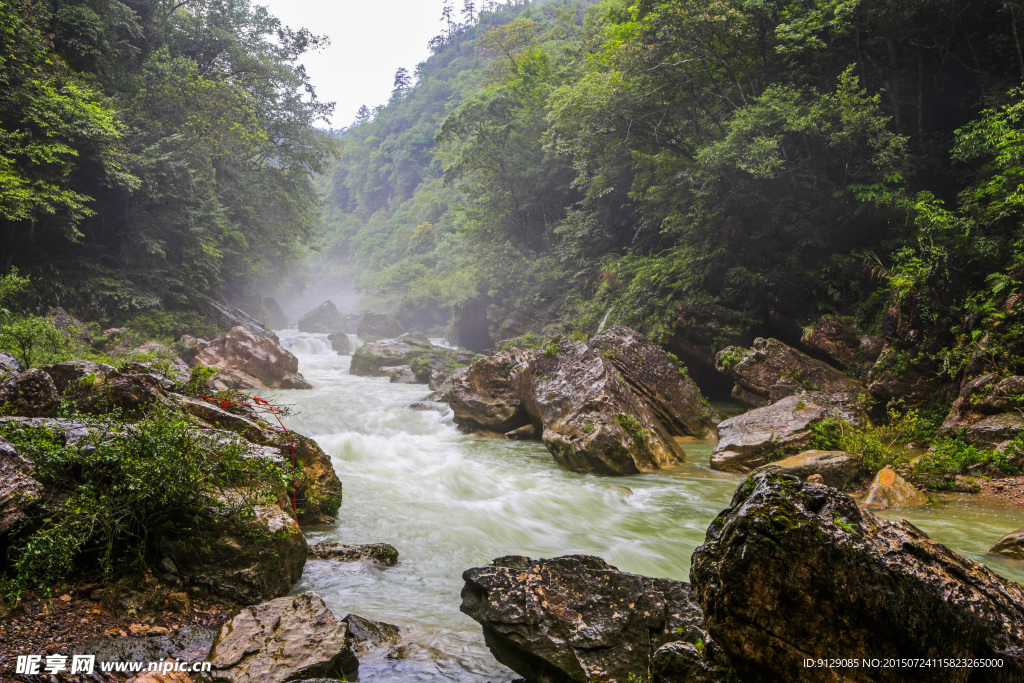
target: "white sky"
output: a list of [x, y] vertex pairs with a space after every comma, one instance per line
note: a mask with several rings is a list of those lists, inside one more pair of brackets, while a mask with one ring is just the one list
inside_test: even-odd
[[416, 65], [429, 56], [428, 41], [441, 30], [440, 18], [444, 0], [253, 0], [254, 4], [264, 5], [285, 24], [294, 28], [307, 27], [315, 33], [329, 36], [332, 45], [318, 53], [307, 53], [303, 59], [320, 100], [336, 102], [331, 125], [335, 128], [347, 127], [355, 118], [356, 111], [363, 103], [372, 108], [386, 102], [392, 90], [394, 74], [398, 67], [406, 67], [412, 75]]

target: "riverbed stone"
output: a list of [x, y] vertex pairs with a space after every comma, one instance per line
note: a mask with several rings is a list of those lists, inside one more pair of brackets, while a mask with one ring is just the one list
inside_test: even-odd
[[989, 552], [998, 554], [1018, 560], [1024, 560], [1024, 528], [1022, 528], [1005, 535], [990, 548]]
[[383, 622], [378, 622], [353, 614], [349, 614], [341, 620], [348, 626], [349, 644], [352, 650], [358, 653], [369, 652], [391, 647], [398, 644], [400, 636], [400, 630], [398, 626]]
[[307, 592], [297, 596], [275, 599], [243, 610], [222, 626], [208, 658], [212, 665], [211, 680], [235, 683], [276, 683], [322, 677], [347, 680], [358, 672], [358, 661], [348, 644], [348, 628], [346, 623], [336, 618], [325, 605], [320, 595], [314, 592]]
[[839, 451], [830, 451], [810, 450], [759, 467], [755, 472], [768, 471], [792, 475], [804, 480], [816, 475], [821, 483], [840, 489], [854, 481], [859, 470], [860, 457], [855, 454]]
[[395, 339], [405, 332], [404, 326], [397, 320], [389, 315], [381, 313], [366, 313], [359, 325], [356, 336], [365, 341], [372, 341], [382, 339]]
[[259, 387], [282, 389], [308, 389], [313, 388], [298, 371], [298, 359], [269, 336], [256, 334], [246, 327], [236, 326], [226, 333], [202, 345], [189, 362], [192, 367], [199, 365], [246, 374], [255, 379]]
[[686, 373], [686, 369], [662, 349], [640, 333], [621, 325], [614, 325], [596, 336], [589, 342], [590, 346], [606, 355], [633, 390], [647, 405], [671, 436], [692, 436], [698, 438], [714, 438], [716, 426], [720, 419], [716, 412], [704, 399], [700, 390]]
[[329, 559], [347, 562], [367, 561], [386, 566], [393, 566], [397, 564], [399, 556], [398, 550], [392, 545], [385, 543], [363, 544], [344, 544], [328, 542], [324, 542], [308, 547], [308, 557], [318, 559]]
[[879, 510], [894, 507], [915, 507], [929, 504], [928, 498], [912, 485], [897, 474], [897, 473], [887, 466], [877, 473], [870, 483], [861, 506], [867, 509], [875, 509]]
[[354, 375], [369, 376], [389, 376], [394, 369], [401, 367], [409, 367], [411, 372], [411, 363], [420, 356], [425, 356], [435, 352], [429, 343], [425, 344], [402, 341], [391, 339], [382, 339], [362, 344], [352, 355], [352, 361], [350, 367], [350, 373]]
[[861, 384], [844, 373], [787, 345], [776, 339], [756, 338], [751, 348], [727, 347], [716, 356], [718, 370], [732, 377], [737, 384], [732, 395], [740, 402], [757, 407], [765, 406], [777, 399], [773, 395], [779, 396], [784, 393], [817, 392], [855, 396], [866, 396], [867, 391]]
[[344, 317], [332, 301], [326, 300], [317, 307], [303, 315], [298, 322], [298, 328], [300, 332], [328, 334], [345, 331]]
[[484, 430], [504, 433], [528, 424], [530, 419], [516, 388], [513, 384], [510, 375], [513, 368], [528, 362], [537, 353], [533, 350], [516, 348], [500, 351], [492, 355], [482, 355], [475, 358], [466, 371], [452, 377], [451, 385], [445, 396], [454, 412], [454, 421], [466, 430]]
[[0, 382], [0, 414], [28, 417], [48, 417], [56, 412], [60, 403], [60, 396], [56, 386], [50, 376], [43, 370], [35, 368], [20, 373]]
[[328, 335], [328, 339], [330, 342], [333, 350], [339, 355], [344, 356], [351, 355], [352, 351], [352, 347], [351, 342], [347, 335], [343, 332], [333, 332]]
[[800, 396], [791, 396], [764, 407], [755, 409], [724, 421], [718, 425], [719, 440], [712, 453], [710, 463], [712, 469], [731, 472], [749, 472], [770, 462], [801, 451], [813, 435], [812, 426], [834, 414], [830, 409]]
[[[762, 472], [747, 479], [738, 489], [729, 506], [711, 523], [704, 543], [694, 551], [690, 577], [710, 635], [724, 649], [739, 678], [746, 682], [789, 681], [809, 683], [825, 680], [822, 670], [803, 666], [806, 659], [973, 658], [1002, 659], [1002, 668], [984, 670], [982, 678], [995, 681], [1024, 680], [1024, 588], [934, 542], [907, 521], [886, 521], [860, 509], [851, 498], [830, 487], [804, 483], [793, 477]], [[964, 681], [970, 673], [956, 667], [894, 672], [890, 680]], [[827, 680], [864, 682], [880, 680], [877, 667], [846, 668]]]
[[0, 546], [4, 537], [28, 518], [28, 511], [32, 505], [42, 494], [43, 486], [34, 478], [35, 472], [32, 463], [22, 456], [12, 444], [0, 437]]
[[464, 571], [461, 610], [482, 625], [486, 643], [497, 659], [528, 680], [546, 683], [568, 681], [583, 683], [623, 683], [633, 675], [650, 681], [654, 651], [668, 642], [683, 641], [694, 643], [707, 640], [699, 607], [688, 584], [670, 579], [659, 579], [621, 572], [598, 557], [582, 555], [539, 560], [518, 556], [500, 557], [489, 565]]

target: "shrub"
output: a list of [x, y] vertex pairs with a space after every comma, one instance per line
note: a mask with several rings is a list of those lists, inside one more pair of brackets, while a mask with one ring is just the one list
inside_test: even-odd
[[0, 349], [17, 357], [26, 368], [34, 367], [64, 361], [70, 359], [73, 342], [71, 337], [56, 327], [50, 319], [41, 316], [27, 315], [20, 316], [6, 315], [0, 321]]
[[955, 480], [956, 476], [966, 474], [971, 467], [978, 465], [987, 466], [1006, 475], [1018, 475], [1024, 473], [1024, 468], [1021, 464], [1020, 435], [1006, 451], [986, 450], [965, 442], [960, 434], [954, 437], [937, 440], [932, 449], [916, 462], [910, 472], [910, 479], [930, 489], [937, 490], [951, 489], [956, 485]]

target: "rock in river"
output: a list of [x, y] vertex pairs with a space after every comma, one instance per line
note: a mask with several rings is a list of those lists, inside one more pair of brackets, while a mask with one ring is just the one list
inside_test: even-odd
[[1019, 560], [1024, 560], [1024, 527], [1004, 536], [992, 546], [989, 552], [999, 554]]
[[213, 646], [209, 659], [212, 665], [211, 678], [216, 681], [229, 681], [233, 683], [279, 683], [317, 678], [348, 680], [358, 672], [358, 661], [349, 644], [347, 624], [334, 616], [317, 593], [307, 592], [297, 596], [276, 599], [243, 610], [224, 624]]
[[497, 559], [490, 565], [470, 569], [463, 573], [462, 610], [482, 625], [486, 643], [497, 659], [531, 682], [625, 683], [632, 675], [650, 681], [653, 656], [661, 646], [672, 642], [707, 643], [700, 612], [688, 583], [667, 579], [657, 579], [621, 572], [598, 557], [572, 556], [541, 560], [512, 556]]
[[809, 450], [796, 455], [761, 466], [756, 471], [771, 471], [783, 474], [788, 474], [805, 480], [814, 475], [819, 475], [823, 484], [841, 489], [855, 479], [859, 466], [860, 456], [840, 451], [831, 451]]
[[316, 308], [306, 313], [298, 322], [298, 328], [301, 332], [330, 334], [336, 332], [345, 332], [344, 317], [338, 310], [333, 302], [326, 300]]
[[380, 339], [400, 337], [405, 331], [404, 326], [396, 319], [386, 314], [376, 313], [366, 313], [359, 325], [357, 332], [357, 336], [364, 341], [371, 341]]
[[[886, 521], [858, 508], [851, 498], [828, 486], [802, 483], [794, 477], [764, 473], [750, 476], [736, 492], [730, 505], [709, 527], [705, 543], [694, 551], [690, 577], [710, 635], [725, 651], [741, 681], [909, 681], [1024, 680], [1024, 588], [934, 542], [907, 521]], [[1001, 668], [970, 669], [946, 667], [904, 668], [887, 672], [873, 667], [823, 670], [804, 666], [805, 659], [937, 658], [1001, 659]]]
[[455, 422], [468, 429], [498, 432], [507, 432], [528, 424], [530, 419], [510, 377], [511, 370], [521, 363], [526, 363], [535, 353], [524, 349], [511, 349], [491, 355], [477, 357], [465, 372], [453, 377], [447, 399], [453, 411]]
[[813, 425], [833, 415], [831, 409], [816, 403], [803, 396], [790, 396], [770, 405], [756, 409], [721, 422], [718, 426], [719, 440], [712, 454], [710, 464], [712, 469], [734, 472], [749, 472], [789, 453], [799, 452], [811, 438]]
[[929, 501], [925, 495], [893, 471], [890, 467], [886, 466], [877, 473], [869, 485], [865, 498], [861, 505], [865, 508], [881, 510], [891, 507], [913, 507], [927, 505]]
[[243, 372], [256, 379], [259, 385], [269, 388], [292, 389], [308, 389], [313, 387], [298, 373], [298, 361], [296, 357], [269, 337], [255, 334], [245, 327], [237, 326], [228, 332], [201, 346], [196, 354], [189, 362], [192, 367], [199, 365]]

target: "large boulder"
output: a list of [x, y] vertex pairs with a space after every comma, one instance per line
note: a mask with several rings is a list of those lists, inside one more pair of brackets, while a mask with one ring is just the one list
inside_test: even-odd
[[405, 332], [403, 325], [394, 318], [386, 314], [378, 313], [366, 313], [359, 325], [356, 336], [365, 341], [371, 341], [381, 339], [389, 339], [398, 337]]
[[1, 381], [11, 376], [19, 374], [25, 370], [23, 364], [14, 356], [8, 353], [0, 352], [0, 381]]
[[963, 382], [958, 395], [938, 432], [940, 436], [950, 436], [963, 431], [965, 440], [977, 446], [989, 448], [1014, 439], [1024, 428], [1022, 413], [1024, 409], [1024, 376], [1003, 377], [995, 374], [986, 374]]
[[1002, 555], [1019, 560], [1024, 560], [1024, 527], [1004, 536], [1000, 539], [990, 548], [989, 552]]
[[396, 566], [400, 554], [394, 546], [386, 543], [379, 543], [350, 545], [328, 542], [324, 542], [308, 547], [308, 557], [315, 559], [327, 559], [345, 562], [355, 562], [366, 561], [385, 566]]
[[894, 507], [913, 507], [927, 505], [929, 502], [927, 497], [912, 485], [897, 474], [890, 467], [886, 466], [879, 471], [870, 483], [861, 506], [866, 509], [879, 510]]
[[208, 658], [212, 666], [210, 677], [215, 681], [229, 681], [233, 683], [279, 683], [320, 678], [347, 680], [358, 673], [358, 660], [350, 648], [347, 624], [334, 616], [317, 593], [307, 592], [300, 595], [276, 599], [242, 610], [222, 626]]
[[[186, 584], [218, 597], [238, 604], [249, 605], [287, 594], [301, 576], [307, 554], [307, 544], [295, 520], [277, 503], [256, 504], [254, 518], [243, 528], [226, 519], [210, 519], [204, 530], [203, 538], [166, 538], [161, 540], [160, 549], [163, 555], [160, 565], [165, 572]], [[240, 492], [228, 492], [223, 498], [226, 505], [239, 502]]]
[[288, 325], [288, 319], [280, 305], [274, 297], [265, 297], [262, 302], [262, 309], [260, 313], [259, 320], [267, 327], [273, 330], [278, 330], [285, 329]]
[[461, 610], [482, 625], [486, 643], [497, 659], [531, 682], [623, 683], [636, 677], [650, 681], [653, 655], [660, 647], [670, 642], [707, 643], [701, 613], [689, 585], [676, 580], [652, 578], [621, 572], [598, 557], [581, 555], [539, 560], [515, 556], [497, 558], [492, 564], [464, 571]]
[[267, 337], [275, 343], [280, 341], [274, 333], [267, 330], [264, 324], [247, 313], [237, 308], [233, 308], [224, 303], [205, 296], [198, 296], [195, 300], [196, 309], [202, 313], [216, 324], [220, 330], [229, 330], [240, 326], [256, 337]]
[[718, 369], [730, 375], [736, 383], [732, 397], [745, 404], [757, 407], [764, 406], [783, 397], [798, 393], [819, 392], [857, 396], [867, 395], [862, 385], [842, 372], [789, 346], [778, 340], [758, 338], [754, 340], [752, 348], [728, 347], [719, 352], [716, 358]]
[[119, 370], [105, 364], [79, 360], [47, 366], [41, 369], [50, 376], [61, 395], [74, 403], [79, 411], [92, 414], [103, 413], [115, 409], [121, 409], [129, 413], [134, 413], [149, 405], [171, 405], [165, 391], [170, 386], [167, 380], [148, 372], [146, 368], [139, 368], [143, 371]]
[[804, 333], [801, 342], [817, 357], [827, 359], [839, 368], [849, 371], [864, 372], [876, 359], [882, 349], [882, 339], [878, 336], [862, 336], [835, 317], [826, 315], [821, 317], [815, 325]]
[[676, 464], [685, 459], [682, 450], [649, 407], [632, 389], [606, 354], [582, 342], [574, 343], [559, 337], [530, 360], [509, 370], [513, 384], [532, 423], [539, 428], [543, 441], [558, 463], [573, 471], [617, 475], [634, 474]]
[[713, 639], [723, 648], [741, 681], [817, 682], [823, 680], [865, 681], [890, 680], [964, 681], [971, 677], [971, 669], [956, 667], [904, 668], [887, 672], [877, 666], [846, 667], [839, 670], [804, 666], [807, 660], [896, 660], [946, 658], [1001, 660], [1002, 667], [972, 670], [980, 679], [996, 681], [1024, 680], [1024, 588], [952, 552], [905, 521], [885, 521], [859, 509], [854, 500], [832, 488], [771, 473], [752, 475], [739, 487], [730, 504], [709, 527], [705, 543], [694, 551], [691, 573], [692, 587], [704, 612], [704, 624]]
[[347, 335], [343, 332], [333, 332], [328, 335], [328, 339], [330, 342], [333, 350], [339, 355], [351, 355], [352, 351], [352, 345]]
[[3, 539], [6, 534], [17, 527], [28, 518], [27, 509], [41, 496], [42, 486], [34, 479], [35, 473], [34, 468], [30, 462], [17, 452], [12, 444], [0, 437], [0, 549], [4, 544]]
[[89, 336], [88, 326], [74, 317], [61, 307], [56, 307], [47, 312], [47, 317], [54, 325], [58, 329], [70, 338], [85, 341], [89, 341]]
[[456, 370], [469, 364], [473, 356], [465, 351], [458, 351], [432, 345], [429, 341], [420, 341], [410, 337], [399, 339], [382, 339], [365, 343], [353, 353], [350, 368], [351, 374], [366, 376], [391, 377], [393, 381], [438, 386]]
[[724, 421], [718, 425], [719, 439], [711, 455], [710, 465], [712, 469], [733, 472], [747, 472], [802, 450], [813, 436], [812, 425], [835, 415], [831, 408], [816, 403], [803, 396], [791, 396], [764, 407], [755, 409]]
[[54, 414], [60, 406], [60, 394], [51, 377], [44, 370], [36, 368], [20, 373], [0, 382], [0, 414], [16, 415], [26, 417], [47, 417]]
[[648, 406], [670, 435], [703, 438], [714, 438], [715, 426], [719, 421], [718, 415], [702, 395], [700, 390], [687, 374], [685, 369], [666, 352], [638, 332], [620, 325], [614, 325], [590, 340], [590, 346], [604, 353], [634, 391]]
[[345, 332], [344, 318], [332, 301], [326, 300], [316, 308], [303, 315], [298, 322], [298, 328], [300, 332], [329, 334], [335, 332]]
[[755, 472], [767, 471], [794, 476], [802, 480], [814, 475], [819, 475], [823, 483], [834, 488], [841, 489], [855, 480], [860, 466], [860, 456], [842, 451], [830, 451], [810, 450], [758, 467]]
[[444, 398], [449, 402], [454, 414], [454, 421], [468, 430], [481, 430], [504, 433], [528, 424], [530, 419], [510, 376], [512, 369], [529, 361], [536, 353], [527, 349], [509, 349], [495, 354], [476, 357], [467, 370], [452, 378], [451, 385]]
[[312, 387], [298, 372], [298, 361], [296, 357], [267, 336], [256, 335], [247, 328], [239, 326], [201, 346], [189, 362], [192, 367], [199, 365], [245, 373], [259, 382], [261, 388], [290, 389], [308, 389]]

